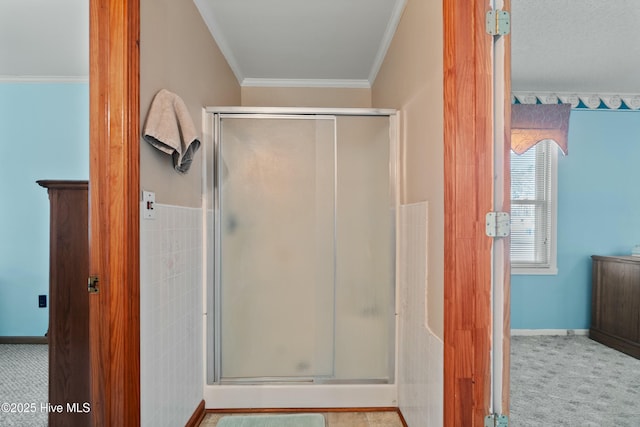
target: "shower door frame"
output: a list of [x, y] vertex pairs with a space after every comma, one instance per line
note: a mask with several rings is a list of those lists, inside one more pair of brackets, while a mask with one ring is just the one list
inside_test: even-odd
[[[398, 170], [399, 115], [397, 110], [389, 109], [347, 108], [249, 107], [206, 107], [203, 111], [205, 128], [203, 150], [203, 198], [205, 241], [203, 245], [203, 265], [204, 335], [204, 396], [207, 408], [336, 407], [397, 407], [398, 331], [398, 230], [399, 187]], [[394, 208], [392, 220], [392, 240], [394, 244], [394, 268], [393, 335], [393, 348], [389, 349], [392, 377], [390, 383], [364, 382], [336, 383], [296, 382], [279, 383], [266, 382], [255, 384], [220, 384], [220, 378], [220, 340], [220, 251], [221, 247], [220, 224], [220, 194], [218, 190], [217, 157], [220, 151], [220, 117], [226, 115], [265, 118], [302, 118], [352, 116], [376, 116], [389, 118], [389, 167], [390, 201]], [[213, 268], [209, 268], [208, 260], [213, 257], [214, 261]], [[213, 158], [213, 164], [207, 164], [209, 158]], [[214, 362], [209, 359], [215, 353]], [[212, 215], [207, 214], [212, 209]]]

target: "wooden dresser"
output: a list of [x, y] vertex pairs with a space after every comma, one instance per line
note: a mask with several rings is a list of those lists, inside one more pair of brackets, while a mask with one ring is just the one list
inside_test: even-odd
[[590, 332], [590, 337], [596, 341], [640, 359], [640, 257], [624, 256], [619, 257], [601, 256], [592, 256], [593, 263], [592, 316]]
[[36, 182], [41, 186], [47, 188], [50, 201], [50, 233], [49, 326], [48, 338], [49, 346], [49, 404], [58, 409], [62, 404], [61, 411], [49, 412], [49, 427], [70, 426], [91, 426], [92, 422], [87, 404], [90, 400], [89, 310], [89, 298], [87, 287], [89, 264], [88, 219], [88, 181], [64, 181], [42, 180]]

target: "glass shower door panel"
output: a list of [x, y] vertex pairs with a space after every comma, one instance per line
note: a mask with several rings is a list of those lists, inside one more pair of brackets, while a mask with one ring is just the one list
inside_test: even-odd
[[336, 380], [368, 379], [389, 382], [393, 380], [395, 273], [394, 207], [390, 181], [390, 123], [388, 117], [337, 117], [337, 165], [336, 316]]
[[219, 168], [220, 192], [220, 219], [221, 379], [294, 379], [333, 376], [334, 280], [334, 193], [335, 120], [318, 118], [232, 117], [224, 116], [221, 121]]

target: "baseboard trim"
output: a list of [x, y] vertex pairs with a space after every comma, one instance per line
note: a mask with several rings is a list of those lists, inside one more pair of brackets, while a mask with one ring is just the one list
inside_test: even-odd
[[46, 336], [0, 336], [0, 344], [47, 344], [48, 340]]
[[312, 408], [229, 408], [221, 409], [217, 408], [213, 409], [206, 409], [206, 413], [214, 413], [218, 414], [229, 413], [246, 413], [250, 414], [255, 413], [311, 413], [334, 412], [387, 412], [391, 411], [396, 412], [400, 410], [396, 407], [355, 407], [351, 408], [345, 407], [314, 407]]
[[408, 425], [400, 409], [401, 408], [395, 408], [395, 410], [398, 415], [403, 426], [404, 427], [408, 427]]
[[204, 418], [206, 413], [205, 408], [205, 402], [203, 399], [199, 404], [190, 418], [184, 427], [198, 427]]
[[588, 335], [589, 329], [511, 329], [511, 336], [566, 336], [575, 335], [584, 336]]

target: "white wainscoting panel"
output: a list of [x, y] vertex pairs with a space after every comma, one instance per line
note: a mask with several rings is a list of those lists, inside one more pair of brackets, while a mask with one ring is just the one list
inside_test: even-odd
[[202, 399], [203, 392], [202, 284], [202, 209], [155, 204], [156, 219], [141, 219], [140, 235], [141, 301], [141, 426], [170, 427], [185, 425]]
[[398, 382], [398, 397], [400, 409], [409, 426], [443, 426], [443, 342], [428, 329], [427, 318], [428, 224], [428, 202], [401, 205], [399, 219], [399, 310], [400, 322]]

